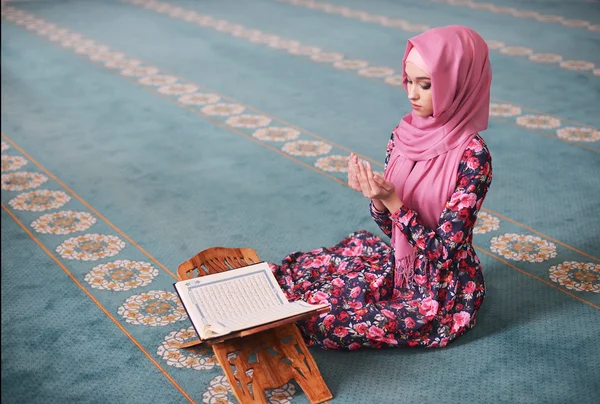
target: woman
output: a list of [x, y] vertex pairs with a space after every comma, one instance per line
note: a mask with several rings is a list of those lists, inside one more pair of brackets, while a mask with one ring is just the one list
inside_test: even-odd
[[477, 33], [466, 27], [450, 26], [432, 29], [409, 40], [403, 60], [403, 82], [413, 108], [394, 130], [388, 145], [384, 178], [374, 175], [370, 164], [360, 162], [354, 154], [350, 156], [348, 166], [348, 185], [370, 199], [371, 215], [384, 233], [391, 237], [391, 248], [377, 237], [365, 231], [354, 232], [334, 247], [289, 255], [280, 266], [272, 266], [273, 272], [290, 300], [302, 299], [314, 303], [330, 302], [331, 312], [299, 324], [309, 345], [318, 344], [324, 348], [349, 350], [405, 346], [443, 347], [474, 326], [477, 312], [484, 298], [485, 288], [481, 266], [472, 245], [472, 230], [492, 179], [491, 156], [478, 132], [487, 129], [490, 96], [491, 70], [486, 43]]

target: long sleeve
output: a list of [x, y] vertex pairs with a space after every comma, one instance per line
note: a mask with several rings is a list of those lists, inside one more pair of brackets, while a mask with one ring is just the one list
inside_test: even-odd
[[[393, 236], [392, 235], [392, 220], [389, 212], [387, 209], [383, 211], [378, 211], [374, 206], [371, 200], [370, 207], [370, 212], [372, 217], [381, 230], [389, 237]], [[387, 167], [392, 150], [394, 146], [394, 135], [393, 132], [387, 146], [384, 172]]]
[[391, 238], [392, 234], [392, 221], [390, 217], [389, 211], [386, 209], [384, 212], [378, 211], [374, 206], [372, 201], [370, 204], [370, 212], [372, 217], [381, 230], [389, 237]]
[[440, 269], [449, 267], [454, 258], [457, 248], [463, 244], [472, 240], [472, 230], [492, 179], [491, 157], [486, 145], [478, 135], [470, 143], [463, 154], [459, 167], [456, 187], [440, 217], [437, 229], [432, 229], [423, 224], [416, 212], [403, 206], [390, 216], [394, 226], [398, 226], [409, 242], [417, 251], [424, 253], [430, 262]]

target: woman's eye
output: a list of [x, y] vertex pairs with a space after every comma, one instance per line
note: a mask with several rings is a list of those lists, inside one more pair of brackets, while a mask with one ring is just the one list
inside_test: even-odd
[[411, 80], [407, 80], [408, 85], [409, 84], [412, 84], [412, 81]]
[[424, 84], [420, 86], [425, 90], [427, 90], [431, 88], [431, 84]]

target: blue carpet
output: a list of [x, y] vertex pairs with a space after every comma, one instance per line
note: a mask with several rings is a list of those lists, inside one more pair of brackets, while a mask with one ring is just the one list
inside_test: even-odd
[[[352, 150], [381, 167], [389, 132], [409, 106], [395, 79], [406, 40], [426, 26], [456, 23], [472, 26], [488, 40], [494, 73], [491, 125], [484, 135], [494, 160], [494, 181], [478, 223], [475, 241], [489, 288], [477, 327], [447, 349], [368, 351], [349, 354], [312, 350], [336, 403], [458, 402], [463, 403], [596, 403], [598, 395], [600, 311], [600, 118], [600, 5], [596, 2], [437, 1], [281, 0], [59, 1], [3, 1], [2, 20], [2, 400], [8, 402], [157, 402], [236, 402], [209, 351], [178, 351], [173, 343], [191, 338], [190, 324], [177, 305], [172, 286], [177, 265], [202, 249], [218, 245], [254, 248], [264, 260], [276, 262], [290, 252], [332, 245], [354, 230], [363, 229], [382, 235], [370, 217], [365, 199], [345, 186], [344, 159]], [[307, 403], [299, 387], [289, 384], [268, 394], [272, 403]]]

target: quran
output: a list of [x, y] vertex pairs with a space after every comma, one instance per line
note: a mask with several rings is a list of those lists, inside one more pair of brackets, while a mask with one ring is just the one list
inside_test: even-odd
[[205, 340], [218, 337], [303, 314], [314, 312], [316, 316], [325, 308], [329, 308], [329, 304], [311, 304], [300, 300], [289, 303], [266, 261], [251, 265], [219, 273], [207, 275], [174, 283], [175, 289], [195, 329], [201, 340]]

